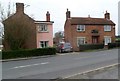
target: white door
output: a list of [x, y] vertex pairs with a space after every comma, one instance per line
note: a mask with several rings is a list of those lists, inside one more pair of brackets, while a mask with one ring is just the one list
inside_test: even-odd
[[107, 37], [104, 37], [104, 44], [107, 45], [109, 44], [107, 43], [111, 43], [111, 37], [107, 36], [109, 37], [105, 36]]

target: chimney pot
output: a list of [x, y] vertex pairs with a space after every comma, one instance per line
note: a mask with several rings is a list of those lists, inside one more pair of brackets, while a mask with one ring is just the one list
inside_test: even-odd
[[105, 19], [110, 19], [110, 12], [109, 14], [106, 10], [105, 17]]
[[49, 11], [47, 11], [46, 16], [46, 21], [50, 21], [50, 15]]
[[66, 17], [66, 21], [69, 17], [70, 19], [70, 12], [67, 7]]

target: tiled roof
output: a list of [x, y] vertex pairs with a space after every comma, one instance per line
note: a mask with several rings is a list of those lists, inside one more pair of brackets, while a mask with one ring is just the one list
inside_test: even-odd
[[83, 17], [71, 17], [70, 20], [71, 24], [74, 25], [78, 24], [91, 25], [115, 25], [115, 23], [114, 23], [110, 20], [103, 18], [97, 18], [85, 17], [87, 18]]

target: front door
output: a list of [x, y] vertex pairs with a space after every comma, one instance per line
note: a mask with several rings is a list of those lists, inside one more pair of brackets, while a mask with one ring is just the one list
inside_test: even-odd
[[111, 43], [111, 37], [109, 36], [105, 36], [104, 39], [104, 44], [107, 45], [109, 44], [107, 43]]
[[92, 39], [92, 43], [95, 44], [99, 43], [98, 40], [99, 37], [97, 36], [93, 36]]

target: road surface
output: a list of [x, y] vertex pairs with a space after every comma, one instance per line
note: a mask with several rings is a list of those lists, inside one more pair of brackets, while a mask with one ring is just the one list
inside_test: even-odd
[[98, 68], [110, 65], [117, 63], [118, 63], [118, 49], [113, 49], [109, 50], [100, 51], [88, 52], [79, 52], [67, 53], [51, 57], [45, 58], [32, 59], [26, 60], [15, 61], [5, 62], [2, 63], [2, 78], [5, 79], [54, 79], [60, 77], [65, 77], [78, 73], [83, 72], [88, 70], [92, 70]]

